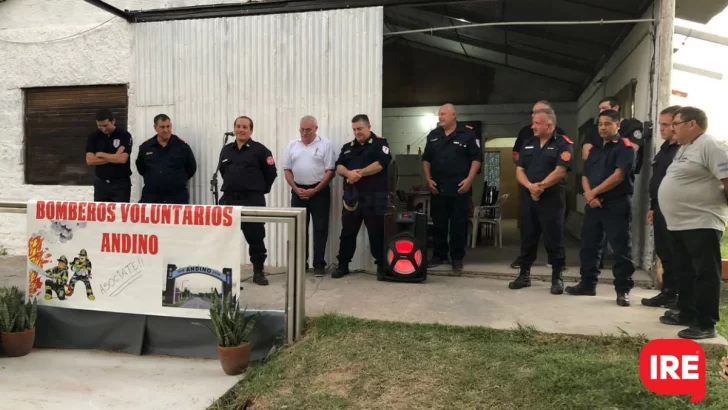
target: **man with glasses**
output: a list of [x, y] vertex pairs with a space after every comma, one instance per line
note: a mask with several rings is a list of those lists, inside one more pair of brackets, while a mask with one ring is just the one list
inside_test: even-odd
[[654, 226], [654, 240], [655, 250], [662, 263], [663, 271], [663, 285], [660, 293], [651, 299], [643, 298], [641, 302], [644, 306], [676, 308], [678, 288], [669, 233], [664, 216], [660, 208], [658, 198], [658, 189], [670, 165], [679, 146], [675, 140], [672, 124], [674, 115], [680, 107], [675, 105], [661, 111], [659, 118], [660, 135], [664, 141], [659, 151], [655, 156], [652, 163], [653, 172], [649, 183], [650, 203], [650, 209], [647, 214], [647, 223]]
[[331, 193], [329, 184], [334, 176], [336, 158], [330, 141], [317, 135], [318, 128], [316, 118], [312, 116], [305, 116], [300, 121], [300, 138], [290, 142], [284, 155], [283, 165], [285, 178], [292, 191], [291, 206], [307, 209], [306, 234], [307, 241], [306, 248], [306, 267], [308, 271], [309, 263], [308, 229], [311, 219], [313, 219], [313, 242], [314, 254], [313, 261], [314, 275], [318, 277], [324, 276], [326, 264], [324, 260], [329, 228], [329, 219], [331, 204]]
[[728, 145], [707, 133], [708, 117], [702, 110], [692, 107], [683, 107], [676, 112], [672, 122], [675, 134], [675, 139], [680, 146], [659, 188], [658, 195], [660, 207], [664, 215], [673, 245], [679, 289], [677, 311], [667, 311], [659, 320], [664, 324], [690, 327], [677, 333], [680, 338], [701, 339], [716, 337], [715, 326], [719, 320], [719, 306], [721, 291], [721, 256], [720, 243], [728, 218]]

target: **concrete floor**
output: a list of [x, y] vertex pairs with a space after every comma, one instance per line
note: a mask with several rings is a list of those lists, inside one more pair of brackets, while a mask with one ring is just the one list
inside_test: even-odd
[[0, 408], [18, 410], [88, 410], [111, 409], [204, 410], [234, 385], [239, 379], [235, 377], [226, 376], [217, 360], [206, 360], [148, 356], [138, 356], [105, 352], [65, 350], [60, 351], [43, 349], [20, 358], [0, 358]]
[[[492, 278], [512, 278], [518, 273], [508, 266], [518, 254], [518, 248], [510, 238], [501, 249], [485, 246], [468, 250], [463, 276], [454, 278], [446, 265], [432, 270], [426, 283], [412, 284], [377, 282], [375, 276], [367, 273], [354, 273], [342, 279], [317, 278], [308, 272], [306, 276], [306, 314], [310, 316], [331, 312], [372, 319], [456, 325], [469, 325], [508, 329], [520, 324], [533, 326], [539, 331], [575, 334], [620, 334], [643, 335], [649, 338], [674, 338], [679, 328], [662, 325], [657, 321], [663, 310], [640, 306], [640, 298], [655, 295], [656, 291], [636, 287], [632, 293], [632, 307], [622, 308], [615, 304], [610, 271], [604, 270], [597, 297], [552, 296], [548, 293], [549, 283], [537, 281], [528, 290], [510, 291], [506, 281]], [[0, 358], [0, 402], [12, 409], [96, 409], [105, 408], [203, 409], [236, 383], [237, 378], [225, 376], [217, 361], [115, 354], [104, 352], [37, 350], [25, 358]], [[270, 286], [260, 287], [251, 281], [252, 272], [243, 270], [241, 302], [250, 309], [281, 310], [285, 308], [286, 278], [282, 269], [269, 269]], [[0, 257], [0, 285], [25, 285], [25, 257]], [[567, 262], [571, 267], [566, 276], [567, 281], [574, 282], [578, 274], [578, 253], [572, 240], [567, 251]], [[541, 257], [531, 272], [536, 276], [550, 277], [550, 269], [546, 268], [544, 251], [540, 249]], [[651, 287], [652, 282], [647, 273], [639, 271], [634, 276], [639, 286]], [[723, 337], [703, 341], [709, 343], [728, 344]]]

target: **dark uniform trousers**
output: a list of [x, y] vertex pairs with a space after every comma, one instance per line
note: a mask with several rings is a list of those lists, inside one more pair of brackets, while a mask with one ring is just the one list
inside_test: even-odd
[[663, 270], [663, 284], [662, 289], [674, 295], [678, 293], [678, 284], [676, 274], [676, 266], [673, 245], [670, 231], [667, 228], [666, 220], [657, 204], [653, 210], [653, 219], [654, 241], [655, 250], [662, 264]]
[[695, 229], [697, 230], [670, 231], [670, 236], [672, 240], [679, 290], [677, 306], [681, 317], [691, 321], [703, 329], [707, 328], [712, 329], [719, 320], [719, 305], [721, 289], [721, 258], [720, 243], [723, 233], [713, 229]]
[[[262, 271], [265, 262], [267, 258], [267, 251], [264, 243], [265, 235], [265, 223], [242, 222], [241, 227], [244, 237], [249, 246], [249, 253], [251, 262], [254, 267], [254, 271]], [[223, 205], [251, 206], [262, 207], [267, 206], [263, 192], [225, 192], [219, 203]]]
[[386, 213], [388, 204], [388, 193], [374, 192], [365, 192], [359, 191], [358, 206], [354, 211], [350, 211], [342, 207], [342, 229], [340, 238], [339, 263], [340, 266], [348, 266], [354, 255], [356, 248], [356, 241], [362, 222], [364, 223], [367, 229], [371, 248], [371, 253], [377, 266], [382, 266], [384, 262], [383, 256], [384, 250], [384, 217]]
[[[431, 195], [431, 215], [433, 222], [433, 255], [447, 261], [449, 252], [451, 260], [462, 260], [465, 255], [465, 248], [467, 240], [468, 225], [469, 201], [470, 195], [466, 193], [450, 195], [436, 194]], [[448, 236], [450, 240], [448, 247]]]
[[95, 176], [94, 185], [94, 202], [106, 202], [129, 203], [131, 194], [131, 182], [130, 177], [110, 180], [105, 180]]
[[[310, 222], [313, 218], [313, 247], [314, 251], [313, 262], [313, 268], [326, 268], [325, 256], [329, 227], [329, 219], [331, 203], [331, 191], [329, 186], [325, 186], [318, 194], [308, 199], [302, 199], [292, 191], [291, 207], [305, 208], [307, 212], [306, 229], [306, 264], [308, 268], [309, 254], [309, 248], [308, 243]], [[302, 185], [296, 184], [299, 188], [306, 189], [310, 189], [314, 188], [319, 184], [309, 185]]]
[[539, 241], [542, 234], [549, 261], [553, 268], [562, 268], [565, 264], [564, 232], [565, 204], [565, 190], [559, 186], [554, 186], [545, 191], [538, 201], [534, 201], [527, 190], [521, 194], [521, 265], [524, 270], [530, 268], [536, 260]]
[[139, 203], [173, 204], [189, 204], [189, 193], [186, 188], [182, 190], [173, 193], [157, 192], [149, 190], [146, 186], [142, 190], [142, 195]]
[[581, 281], [586, 288], [595, 289], [597, 284], [599, 271], [598, 266], [600, 260], [605, 237], [614, 251], [616, 260], [612, 268], [614, 278], [613, 282], [616, 292], [629, 292], [634, 286], [632, 277], [635, 269], [632, 259], [632, 249], [631, 226], [632, 217], [631, 200], [629, 196], [603, 200], [601, 208], [592, 208], [586, 204], [581, 236], [582, 241], [580, 254], [581, 264]]

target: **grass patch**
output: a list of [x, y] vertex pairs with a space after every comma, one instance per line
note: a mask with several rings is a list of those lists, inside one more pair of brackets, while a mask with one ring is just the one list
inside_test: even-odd
[[720, 320], [716, 327], [717, 332], [723, 336], [728, 339], [728, 300], [721, 300], [722, 304], [720, 310]]
[[687, 397], [660, 397], [646, 390], [639, 380], [638, 357], [645, 338], [622, 336], [574, 336], [540, 333], [527, 326], [508, 331], [479, 327], [460, 327], [373, 321], [328, 314], [308, 320], [307, 334], [301, 341], [279, 352], [265, 363], [252, 366], [246, 378], [209, 409], [214, 410], [230, 409], [239, 410], [248, 402], [247, 409], [500, 409], [651, 409], [725, 409], [728, 384], [717, 375], [718, 363], [725, 350], [721, 347], [706, 346], [709, 382], [705, 402], [689, 406]]

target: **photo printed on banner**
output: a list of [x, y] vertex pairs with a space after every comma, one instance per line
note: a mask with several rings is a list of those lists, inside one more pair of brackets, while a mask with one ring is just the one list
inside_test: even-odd
[[210, 309], [216, 293], [222, 298], [231, 293], [233, 286], [233, 267], [217, 266], [207, 266], [188, 257], [184, 258], [168, 258], [165, 262], [166, 269], [163, 273], [163, 277], [162, 306], [167, 307], [198, 309]]

